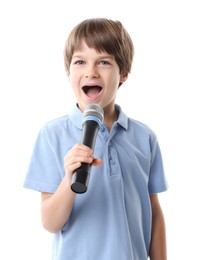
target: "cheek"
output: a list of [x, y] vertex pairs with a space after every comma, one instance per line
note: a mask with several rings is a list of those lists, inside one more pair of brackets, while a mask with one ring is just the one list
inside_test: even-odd
[[76, 76], [71, 72], [68, 76], [68, 80], [72, 86], [74, 84], [76, 80]]
[[114, 90], [115, 92], [116, 90], [117, 89], [118, 89], [120, 81], [120, 76], [116, 74], [115, 76], [115, 74], [111, 76], [113, 77], [110, 78], [110, 83]]
[[77, 78], [75, 74], [71, 73], [68, 75], [68, 81], [70, 85], [72, 88], [72, 89], [77, 97], [77, 94], [78, 96], [80, 81], [79, 83], [79, 79], [78, 76]]
[[108, 78], [111, 82], [111, 83], [115, 85], [119, 84], [121, 77], [120, 73], [119, 72], [119, 68], [115, 69], [112, 71], [111, 72], [108, 76]]
[[80, 71], [78, 70], [71, 69], [69, 75], [68, 74], [69, 78], [69, 81], [72, 82], [76, 82], [80, 79], [81, 75]]

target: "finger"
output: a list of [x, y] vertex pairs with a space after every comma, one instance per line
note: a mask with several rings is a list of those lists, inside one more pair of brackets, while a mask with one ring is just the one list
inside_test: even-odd
[[77, 144], [69, 151], [76, 150], [86, 152], [92, 154], [93, 154], [93, 150], [87, 146], [83, 144]]
[[103, 164], [103, 160], [98, 158], [94, 158], [92, 162], [92, 165], [95, 166], [101, 166]]
[[92, 163], [93, 159], [93, 157], [92, 150], [89, 148], [83, 145], [75, 145], [67, 154], [64, 158], [64, 165], [65, 169], [72, 167], [72, 165], [78, 162], [82, 163], [83, 162], [88, 163]]
[[70, 157], [65, 157], [64, 161], [64, 165], [67, 169], [70, 165], [77, 163], [78, 162], [83, 163], [81, 162], [88, 163], [92, 163], [93, 159], [94, 159], [92, 155], [84, 154], [77, 154], [79, 155], [68, 156]]
[[66, 172], [72, 175], [75, 170], [81, 166], [81, 163], [79, 162], [75, 162], [77, 163], [72, 163], [74, 164], [70, 165], [66, 168], [65, 167], [65, 172]]
[[93, 152], [89, 147], [82, 145], [77, 145], [75, 146], [69, 151], [65, 157], [65, 158], [69, 160], [71, 158], [79, 156], [84, 156], [88, 157], [91, 156], [89, 157], [93, 156]]

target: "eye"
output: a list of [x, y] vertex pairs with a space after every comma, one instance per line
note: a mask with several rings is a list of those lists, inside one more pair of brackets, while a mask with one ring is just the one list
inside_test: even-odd
[[83, 65], [85, 62], [82, 60], [77, 60], [73, 62], [75, 63], [73, 64], [79, 65]]
[[106, 60], [103, 60], [99, 62], [101, 63], [99, 64], [103, 65], [107, 65], [111, 64], [107, 61]]

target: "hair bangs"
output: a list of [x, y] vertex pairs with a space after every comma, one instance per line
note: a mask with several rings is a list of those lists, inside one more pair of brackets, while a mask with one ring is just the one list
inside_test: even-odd
[[109, 53], [109, 54], [113, 53], [111, 43], [116, 41], [116, 38], [108, 30], [104, 20], [101, 24], [100, 20], [90, 20], [92, 19], [83, 22], [85, 23], [79, 28], [75, 32], [75, 37], [74, 35], [75, 41], [73, 47], [73, 51], [80, 49], [81, 42], [84, 41], [87, 45], [89, 48], [93, 48], [99, 52], [103, 51]]

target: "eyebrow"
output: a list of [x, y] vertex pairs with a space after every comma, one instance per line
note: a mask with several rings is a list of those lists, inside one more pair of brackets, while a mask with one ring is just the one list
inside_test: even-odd
[[111, 55], [103, 55], [102, 57], [102, 54], [100, 58], [105, 59], [113, 59], [115, 58]]
[[[113, 56], [109, 54], [110, 55], [103, 55], [99, 56], [99, 59], [109, 59], [114, 60], [114, 57]], [[81, 59], [84, 55], [83, 54], [79, 55], [81, 54], [74, 54], [72, 58], [72, 59], [75, 58], [80, 58]]]

